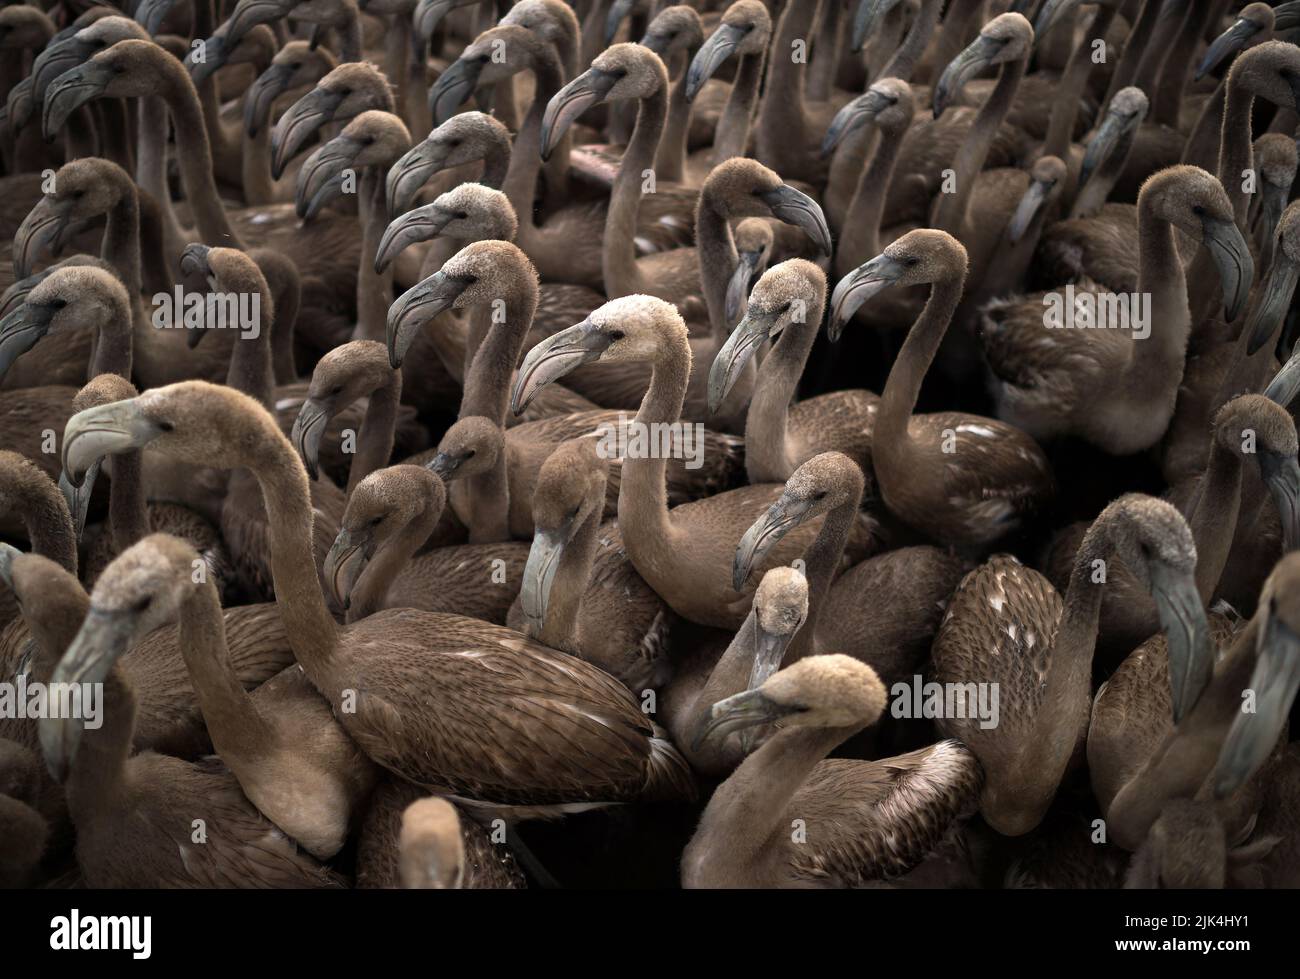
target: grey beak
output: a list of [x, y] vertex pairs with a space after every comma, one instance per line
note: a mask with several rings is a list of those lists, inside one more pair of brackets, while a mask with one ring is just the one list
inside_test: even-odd
[[541, 157], [546, 161], [574, 121], [591, 107], [604, 101], [621, 76], [592, 67], [571, 81], [552, 97], [546, 108], [542, 123], [541, 142]]
[[599, 329], [588, 319], [574, 326], [556, 333], [531, 349], [522, 362], [517, 374], [511, 398], [511, 410], [516, 416], [524, 410], [542, 388], [564, 376], [583, 364], [595, 361], [607, 350], [612, 340], [607, 333]]
[[566, 527], [549, 530], [538, 528], [535, 533], [524, 571], [520, 595], [521, 610], [533, 630], [540, 631], [544, 624], [551, 590], [568, 541], [568, 532], [571, 528]]
[[298, 173], [295, 196], [296, 215], [305, 220], [312, 220], [325, 205], [339, 197], [343, 192], [345, 179], [363, 145], [351, 138], [342, 135], [330, 140], [311, 154]]
[[858, 53], [864, 47], [868, 36], [877, 29], [887, 14], [899, 4], [900, 0], [859, 0], [854, 12], [851, 29], [851, 50]]
[[1252, 311], [1250, 319], [1245, 327], [1249, 332], [1247, 355], [1253, 355], [1275, 334], [1287, 315], [1300, 273], [1300, 265], [1290, 259], [1282, 248], [1275, 248], [1274, 259], [1263, 282], [1263, 296]]
[[1246, 304], [1254, 276], [1254, 264], [1247, 243], [1233, 221], [1206, 216], [1202, 220], [1202, 241], [1210, 253], [1219, 272], [1223, 290], [1225, 319], [1230, 322], [1235, 320]]
[[347, 529], [341, 529], [329, 551], [322, 567], [322, 576], [328, 584], [336, 605], [343, 610], [350, 608], [350, 596], [375, 549], [374, 536], [367, 534], [361, 535], [359, 540], [353, 537]]
[[406, 153], [391, 167], [386, 178], [386, 197], [389, 215], [402, 215], [410, 209], [417, 193], [432, 176], [443, 169], [450, 151], [450, 146], [444, 141], [435, 138], [431, 135]]
[[343, 100], [341, 93], [317, 87], [300, 98], [277, 122], [271, 137], [272, 173], [277, 180], [281, 177], [287, 163], [323, 125], [334, 120], [336, 111]]
[[693, 101], [706, 83], [735, 51], [749, 31], [725, 23], [720, 24], [695, 54], [689, 66], [684, 94], [688, 102]]
[[141, 0], [135, 10], [134, 19], [143, 26], [150, 35], [157, 35], [162, 27], [163, 20], [175, 5], [176, 0]]
[[421, 326], [443, 311], [452, 308], [456, 300], [470, 285], [470, 281], [438, 272], [409, 289], [390, 306], [387, 318], [386, 340], [391, 366], [395, 369], [400, 367], [405, 354]]
[[770, 336], [780, 322], [783, 315], [783, 310], [765, 313], [756, 313], [751, 310], [731, 334], [720, 349], [710, 368], [707, 390], [709, 410], [711, 414], [716, 413], [742, 371], [764, 340]]
[[836, 114], [826, 133], [821, 146], [820, 153], [823, 159], [828, 158], [845, 138], [865, 125], [886, 108], [894, 104], [896, 100], [870, 88], [867, 92], [844, 105]]
[[1078, 5], [1079, 0], [1046, 0], [1039, 12], [1034, 22], [1034, 34], [1036, 41], [1040, 41], [1057, 22], [1064, 13]]
[[604, 26], [604, 42], [607, 48], [613, 41], [624, 21], [630, 14], [637, 0], [613, 0], [608, 9]]
[[1101, 164], [1108, 159], [1120, 144], [1121, 140], [1130, 129], [1134, 121], [1128, 116], [1118, 112], [1108, 111], [1093, 137], [1087, 144], [1081, 166], [1078, 183], [1081, 188]]
[[391, 222], [385, 231], [376, 250], [375, 271], [381, 274], [395, 258], [410, 245], [437, 237], [456, 215], [434, 202], [409, 212]]
[[831, 314], [827, 329], [828, 338], [833, 342], [838, 342], [844, 326], [863, 304], [899, 280], [903, 276], [904, 266], [882, 253], [840, 280], [833, 292], [831, 302]]
[[51, 139], [62, 129], [68, 118], [74, 111], [102, 94], [109, 81], [109, 73], [95, 61], [89, 61], [60, 75], [51, 83], [46, 91], [42, 109], [42, 132], [47, 140]]
[[249, 31], [258, 24], [271, 23], [284, 17], [292, 5], [272, 0], [239, 0], [227, 22], [226, 43], [232, 48], [238, 45]]
[[66, 424], [62, 447], [62, 467], [70, 485], [74, 487], [80, 486], [92, 464], [105, 456], [144, 447], [160, 435], [163, 431], [140, 412], [136, 399], [128, 399], [90, 408], [73, 415]]
[[23, 553], [13, 546], [0, 541], [0, 579], [9, 589], [13, 591], [12, 564]]
[[24, 279], [31, 275], [36, 256], [44, 250], [55, 256], [65, 245], [70, 223], [66, 205], [47, 196], [40, 199], [25, 218], [14, 236], [13, 261], [15, 279]]
[[74, 526], [76, 536], [78, 540], [82, 538], [95, 482], [102, 467], [103, 459], [92, 461], [83, 477], [81, 486], [73, 486], [64, 472], [60, 473], [58, 484], [67, 504]]
[[1253, 37], [1261, 30], [1261, 25], [1246, 19], [1238, 19], [1229, 29], [1218, 36], [1210, 45], [1195, 71], [1194, 80], [1198, 81], [1215, 68], [1226, 59], [1242, 50], [1249, 41]]
[[938, 118], [954, 97], [958, 95], [966, 83], [978, 73], [992, 66], [995, 58], [1003, 45], [999, 42], [981, 35], [972, 42], [946, 67], [934, 88], [933, 99], [933, 115]]
[[1219, 755], [1213, 778], [1216, 798], [1223, 799], [1247, 781], [1266, 760], [1278, 741], [1300, 684], [1300, 636], [1270, 610], [1259, 632], [1256, 664], [1248, 688], [1255, 693], [1255, 713], [1237, 713]]
[[[138, 615], [125, 611], [103, 612], [92, 605], [76, 636], [65, 652], [50, 678], [51, 684], [75, 684], [79, 690], [82, 684], [101, 684], [108, 675], [117, 659], [129, 650], [137, 630]], [[56, 781], [64, 782], [74, 762], [85, 727], [85, 719], [81, 717], [46, 717], [40, 718], [38, 730], [39, 739], [48, 769]]]
[[16, 360], [34, 347], [48, 331], [52, 320], [58, 311], [53, 305], [33, 305], [25, 302], [0, 320], [0, 380], [4, 377]]
[[1054, 185], [1033, 179], [1021, 198], [1007, 226], [1009, 240], [1014, 244], [1019, 242], [1039, 214], [1049, 198], [1052, 189]]
[[1153, 561], [1149, 567], [1152, 595], [1155, 601], [1162, 626], [1167, 636], [1173, 715], [1176, 725], [1191, 709], [1212, 675], [1214, 658], [1205, 611], [1192, 575]]
[[287, 91], [295, 71], [289, 64], [273, 64], [260, 74], [246, 93], [243, 116], [245, 131], [249, 137], [255, 137], [268, 122], [271, 109], [276, 98]]
[[456, 456], [444, 451], [439, 451], [429, 462], [425, 464], [427, 469], [440, 477], [445, 483], [455, 478], [456, 472], [460, 465], [464, 460], [464, 456]]
[[1299, 346], [1267, 386], [1263, 394], [1276, 403], [1288, 409], [1300, 391], [1300, 348]]
[[428, 101], [434, 125], [439, 126], [456, 114], [478, 86], [478, 81], [484, 66], [484, 61], [478, 58], [459, 58], [443, 72], [429, 91]]
[[192, 48], [185, 58], [184, 64], [196, 85], [204, 81], [225, 65], [235, 46], [226, 44], [226, 39], [220, 35], [215, 35], [203, 41], [203, 61], [196, 60], [197, 49]]
[[327, 406], [315, 399], [307, 398], [303, 403], [291, 429], [290, 441], [302, 459], [310, 477], [313, 481], [319, 478], [319, 448], [331, 416]]
[[1258, 457], [1262, 476], [1273, 498], [1278, 511], [1283, 537], [1284, 553], [1300, 548], [1300, 464], [1295, 456], [1261, 452]]
[[738, 254], [738, 264], [728, 282], [726, 294], [724, 314], [728, 325], [733, 324], [741, 317], [755, 276], [761, 275], [766, 269], [769, 252], [767, 248], [744, 251]]
[[698, 751], [708, 740], [720, 741], [733, 732], [772, 722], [782, 717], [795, 712], [797, 708], [777, 704], [766, 697], [760, 689], [751, 689], [715, 703], [704, 717], [692, 743], [693, 750]]
[[742, 592], [753, 571], [779, 542], [794, 528], [816, 514], [811, 501], [792, 497], [784, 492], [755, 523], [746, 531], [738, 545], [734, 558], [732, 583], [735, 591]]
[[832, 253], [831, 235], [823, 212], [819, 204], [806, 194], [785, 183], [773, 190], [762, 192], [758, 195], [771, 209], [773, 216], [786, 223], [802, 228], [826, 256]]
[[432, 36], [438, 25], [448, 12], [458, 5], [456, 0], [419, 0], [413, 15], [413, 23], [418, 37], [426, 48]]

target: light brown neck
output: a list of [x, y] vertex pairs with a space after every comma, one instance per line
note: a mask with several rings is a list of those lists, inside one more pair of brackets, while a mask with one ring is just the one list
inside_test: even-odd
[[881, 131], [881, 138], [875, 141], [876, 149], [868, 166], [863, 169], [840, 232], [840, 239], [836, 252], [835, 272], [840, 277], [849, 274], [859, 264], [879, 254], [879, 229], [887, 193], [902, 142], [903, 133], [892, 127]]
[[787, 427], [789, 408], [796, 395], [799, 382], [820, 326], [825, 298], [825, 284], [818, 283], [807, 307], [805, 322], [789, 322], [761, 364], [745, 422], [746, 469], [750, 483], [785, 482], [798, 464], [790, 456]]
[[1003, 64], [997, 83], [978, 113], [952, 165], [956, 190], [953, 194], [940, 194], [931, 223], [933, 227], [946, 231], [956, 237], [961, 237], [976, 180], [983, 167], [998, 130], [1011, 106], [1021, 79], [1025, 73], [1026, 58]]
[[85, 831], [99, 823], [119, 818], [122, 797], [129, 789], [128, 765], [137, 712], [136, 698], [120, 666], [115, 665], [104, 680], [100, 705], [102, 722], [98, 729], [83, 731], [75, 759], [65, 783], [69, 812], [74, 823]]
[[231, 662], [227, 644], [224, 616], [213, 584], [208, 581], [197, 586], [181, 605], [179, 620], [178, 643], [207, 728], [218, 754], [232, 759], [259, 755], [274, 748], [272, 727], [261, 715], [254, 700], [245, 689]]
[[[1116, 7], [1103, 4], [1098, 9], [1071, 55], [1060, 80], [1052, 106], [1048, 131], [1041, 155], [1052, 155], [1068, 161], [1079, 106], [1082, 100], [1093, 64], [1093, 39], [1105, 37], [1116, 15]], [[1073, 20], [1072, 16], [1067, 23], [1058, 24], [1056, 30], [1072, 34]]]
[[175, 131], [183, 136], [178, 141], [179, 162], [182, 180], [203, 241], [212, 246], [245, 248], [229, 222], [215, 185], [212, 150], [206, 133], [198, 95], [186, 69], [174, 58], [159, 48], [152, 61], [158, 73], [159, 94], [166, 101]]
[[[759, 159], [785, 176], [801, 174], [809, 168], [805, 158], [808, 151], [807, 121], [805, 115], [805, 83], [807, 47], [813, 25], [822, 5], [822, 0], [806, 0], [786, 5], [776, 29], [764, 98], [760, 106], [756, 138]], [[804, 59], [796, 64], [793, 55], [796, 40], [804, 44]]]
[[760, 864], [766, 852], [776, 848], [777, 840], [789, 832], [787, 807], [817, 764], [835, 747], [862, 728], [818, 728], [796, 727], [778, 731], [743, 761], [733, 774], [716, 790], [704, 812], [690, 846], [690, 851], [711, 853], [710, 862], [729, 869], [738, 875]]
[[358, 322], [352, 338], [381, 342], [385, 339], [388, 308], [392, 300], [393, 268], [392, 262], [383, 272], [375, 272], [373, 257], [388, 223], [384, 170], [377, 167], [367, 167], [362, 175], [359, 187], [362, 245], [358, 268], [357, 292]]
[[[563, 85], [563, 74], [559, 63], [549, 51], [544, 55], [538, 52], [533, 61], [535, 92], [533, 101], [515, 138], [508, 164], [503, 176], [498, 176], [500, 163], [494, 153], [485, 158], [482, 182], [488, 186], [501, 189], [514, 208], [519, 222], [519, 237], [523, 242], [526, 228], [530, 235], [535, 227], [534, 207], [538, 176], [541, 171], [541, 132], [547, 104]], [[563, 161], [565, 173], [568, 168], [568, 153], [571, 140], [567, 135], [553, 152], [552, 159], [558, 157]]]
[[370, 392], [367, 406], [357, 438], [358, 449], [350, 465], [347, 487], [347, 495], [351, 495], [357, 484], [364, 478], [387, 464], [393, 451], [402, 384], [401, 371], [391, 371], [380, 386]]
[[667, 122], [656, 157], [655, 167], [657, 179], [672, 182], [681, 182], [686, 175], [687, 143], [693, 104], [687, 101], [685, 94], [689, 63], [697, 48], [692, 48], [682, 55], [686, 60], [676, 82], [672, 83], [669, 104]]
[[422, 547], [438, 523], [442, 508], [431, 501], [374, 556], [353, 588], [347, 613], [347, 623], [357, 621], [383, 608], [386, 594], [401, 570], [407, 566], [416, 552]]
[[935, 282], [930, 296], [921, 314], [912, 327], [889, 374], [881, 398], [873, 437], [878, 471], [895, 459], [902, 466], [910, 454], [908, 423], [917, 400], [922, 382], [944, 336], [963, 289], [963, 276], [951, 276]]
[[922, 0], [915, 19], [904, 40], [875, 77], [894, 77], [905, 81], [909, 81], [933, 34], [943, 0]]
[[667, 97], [662, 88], [640, 101], [632, 138], [625, 151], [612, 189], [603, 242], [602, 269], [606, 295], [614, 298], [646, 292], [636, 260], [635, 240], [644, 171], [653, 169], [656, 155], [666, 121]]
[[[649, 453], [653, 458], [630, 458], [623, 461], [618, 507], [619, 524], [625, 540], [646, 554], [662, 553], [666, 559], [672, 555], [674, 531], [667, 505], [666, 470], [667, 460], [662, 453]], [[636, 422], [646, 425], [677, 422], [680, 418], [691, 367], [691, 349], [684, 336], [665, 333], [660, 343], [649, 386], [636, 417]]]
[[724, 162], [728, 159], [746, 154], [766, 61], [766, 51], [757, 54], [745, 55], [739, 61], [731, 90], [716, 127], [713, 154], [714, 165]]
[[507, 283], [499, 298], [504, 302], [503, 315], [498, 323], [488, 306], [488, 318], [494, 320], [473, 358], [471, 368], [465, 379], [463, 396], [458, 417], [485, 416], [504, 428], [508, 408], [511, 380], [536, 311], [539, 293], [537, 283], [530, 270], [520, 267], [501, 266]]

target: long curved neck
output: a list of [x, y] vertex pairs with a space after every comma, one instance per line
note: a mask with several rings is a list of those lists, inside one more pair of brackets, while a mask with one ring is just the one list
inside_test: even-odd
[[1243, 472], [1240, 456], [1222, 445], [1217, 437], [1211, 443], [1209, 462], [1199, 488], [1198, 499], [1187, 517], [1196, 547], [1196, 583], [1202, 602], [1208, 605], [1226, 566], [1236, 532], [1240, 510]]
[[[533, 62], [535, 89], [533, 101], [514, 140], [514, 147], [503, 176], [498, 176], [499, 158], [493, 153], [485, 157], [482, 182], [488, 186], [500, 188], [514, 208], [520, 224], [521, 239], [525, 226], [531, 229], [535, 226], [534, 209], [538, 176], [541, 171], [541, 132], [547, 104], [563, 85], [563, 75], [559, 62], [552, 56], [537, 55]], [[569, 142], [566, 138], [551, 157], [561, 156], [566, 173]]]
[[35, 647], [29, 670], [29, 681], [49, 683], [59, 662], [79, 631], [89, 609], [89, 596], [74, 576], [70, 575], [64, 587], [53, 589], [53, 593], [45, 595], [38, 614], [28, 614], [25, 618]]
[[367, 167], [362, 175], [359, 188], [361, 205], [362, 245], [359, 261], [357, 287], [358, 322], [352, 338], [383, 342], [385, 336], [387, 313], [392, 297], [393, 267], [391, 263], [383, 272], [376, 272], [373, 258], [388, 222], [384, 171], [377, 167]]
[[100, 705], [102, 723], [98, 729], [87, 729], [83, 733], [76, 757], [65, 783], [69, 810], [74, 822], [87, 829], [98, 821], [101, 813], [106, 814], [121, 807], [120, 799], [129, 786], [128, 765], [137, 714], [136, 698], [120, 666], [114, 665], [103, 683]]
[[178, 140], [179, 160], [182, 180], [197, 222], [199, 234], [204, 242], [212, 246], [245, 248], [229, 222], [215, 184], [212, 152], [204, 125], [198, 95], [185, 69], [172, 57], [159, 49], [155, 62], [159, 78], [160, 93], [167, 103], [175, 131], [183, 137]]
[[892, 55], [876, 77], [895, 77], [905, 81], [909, 81], [934, 32], [943, 0], [922, 0], [915, 19], [902, 43]]
[[[760, 105], [757, 136], [759, 159], [785, 176], [805, 170], [808, 143], [804, 96], [805, 91], [806, 53], [811, 29], [821, 6], [821, 0], [805, 0], [801, 2], [787, 4], [781, 16], [772, 50], [764, 99]], [[795, 61], [795, 42], [803, 43], [805, 54]]]
[[167, 269], [178, 267], [178, 256], [173, 256], [167, 249], [166, 213], [150, 193], [138, 189], [137, 198], [140, 216], [139, 250], [141, 259], [142, 291], [149, 295], [170, 290], [173, 280]]
[[983, 167], [996, 134], [1014, 99], [1016, 90], [1025, 71], [1027, 61], [1023, 58], [1003, 65], [997, 83], [977, 115], [966, 138], [958, 152], [953, 164], [956, 193], [939, 195], [932, 226], [960, 238], [976, 179]]
[[[268, 289], [260, 285], [255, 293], [259, 302], [257, 335], [252, 338], [238, 337], [234, 343], [226, 380], [226, 384], [251, 396], [269, 410], [274, 410], [274, 389], [275, 385], [272, 352], [272, 325], [274, 318], [273, 302]], [[235, 293], [238, 301], [242, 303], [245, 292]]]
[[787, 430], [789, 407], [795, 397], [799, 382], [819, 329], [825, 297], [825, 284], [818, 283], [804, 322], [790, 322], [761, 364], [745, 422], [746, 469], [750, 483], [784, 482], [797, 467], [790, 455]]
[[430, 504], [423, 508], [370, 562], [353, 589], [346, 619], [350, 623], [381, 610], [388, 590], [402, 569], [407, 566], [415, 553], [425, 543], [437, 524], [443, 507]]
[[138, 450], [114, 456], [112, 460], [112, 481], [110, 487], [109, 519], [114, 550], [118, 555], [151, 532], [151, 528], [146, 503], [142, 467], [142, 455]]
[[548, 598], [545, 618], [540, 630], [528, 629], [531, 637], [553, 648], [576, 652], [582, 648], [581, 626], [579, 612], [598, 549], [603, 493], [601, 497], [565, 547], [556, 570]]
[[270, 142], [271, 126], [264, 122], [258, 128], [255, 135], [244, 134], [242, 143], [241, 172], [244, 203], [249, 206], [273, 203], [276, 195], [276, 185], [271, 173]]
[[1165, 58], [1155, 92], [1152, 107], [1152, 118], [1158, 124], [1178, 129], [1183, 95], [1188, 85], [1199, 37], [1203, 32], [1211, 5], [1210, 0], [1192, 0], [1176, 39], [1173, 51]]
[[1154, 106], [1161, 71], [1170, 53], [1176, 46], [1176, 42], [1189, 11], [1190, 0], [1167, 0], [1163, 4], [1155, 2], [1155, 6], [1164, 8], [1158, 15], [1137, 69], [1133, 84], [1151, 97]]
[[905, 125], [901, 131], [893, 129], [883, 130], [869, 165], [861, 171], [858, 183], [842, 226], [836, 256], [836, 275], [845, 276], [859, 264], [879, 254], [879, 228], [885, 204], [885, 199], [902, 143]]
[[669, 102], [667, 123], [657, 153], [655, 166], [657, 179], [672, 182], [681, 182], [686, 174], [687, 144], [693, 104], [687, 101], [685, 94], [688, 73], [687, 68], [697, 48], [685, 52], [686, 63], [676, 82], [672, 84]]
[[[1132, 26], [1109, 84], [1107, 92], [1102, 104], [1109, 104], [1116, 92], [1132, 84], [1148, 42], [1151, 38], [1161, 5], [1161, 0], [1143, 0], [1139, 14]], [[1144, 93], [1151, 90], [1144, 88]]]
[[55, 486], [47, 480], [28, 498], [20, 513], [33, 551], [56, 562], [66, 570], [75, 575], [78, 567], [78, 560], [75, 531], [65, 502]]
[[[1089, 26], [1071, 55], [1059, 83], [1052, 107], [1047, 135], [1042, 151], [1042, 155], [1052, 155], [1067, 161], [1079, 107], [1093, 66], [1093, 39], [1105, 37], [1116, 15], [1116, 7], [1101, 4], [1093, 17]], [[1063, 24], [1056, 29], [1064, 31], [1068, 28]]]
[[[645, 549], [671, 552], [673, 531], [667, 501], [666, 472], [667, 460], [664, 453], [648, 453], [653, 458], [630, 458], [623, 461], [618, 507], [619, 524], [625, 540]], [[685, 337], [674, 335], [661, 340], [650, 383], [635, 420], [640, 425], [672, 423], [680, 419], [691, 367], [691, 350]]]
[[740, 59], [728, 98], [716, 127], [712, 161], [715, 165], [733, 157], [744, 156], [747, 150], [766, 59], [766, 50], [757, 54], [746, 55]]
[[142, 289], [142, 282], [139, 225], [139, 205], [134, 185], [121, 188], [117, 202], [108, 213], [101, 248], [101, 257], [112, 264], [119, 272], [131, 295], [138, 295]]
[[394, 370], [389, 373], [379, 387], [370, 392], [367, 407], [357, 438], [358, 450], [351, 463], [346, 491], [349, 496], [361, 480], [386, 464], [391, 457], [394, 443], [402, 384], [402, 372]]
[[166, 174], [168, 131], [168, 109], [165, 101], [156, 97], [143, 99], [139, 121], [136, 178], [141, 189], [152, 197], [159, 207], [162, 226], [163, 246], [168, 259], [168, 268], [173, 267], [190, 235], [179, 223], [172, 204]]
[[1094, 570], [1098, 561], [1108, 558], [1111, 550], [1105, 538], [1104, 527], [1095, 522], [1086, 534], [1076, 555], [1063, 602], [1062, 618], [1053, 643], [1045, 677], [1044, 699], [1038, 713], [1039, 723], [1050, 727], [1076, 714], [1081, 702], [1087, 703], [1090, 688], [1092, 663], [1105, 584], [1094, 581]]
[[702, 291], [709, 316], [711, 336], [719, 346], [726, 341], [730, 331], [726, 320], [726, 295], [730, 270], [735, 268], [739, 260], [733, 233], [721, 202], [712, 188], [707, 187], [701, 193], [697, 208], [696, 233]]
[[1218, 165], [1216, 174], [1232, 202], [1235, 219], [1239, 229], [1246, 233], [1249, 209], [1252, 195], [1244, 190], [1243, 172], [1253, 169], [1253, 146], [1251, 136], [1251, 114], [1255, 97], [1253, 92], [1243, 84], [1229, 84], [1227, 88], [1220, 135]]
[[817, 536], [804, 554], [805, 572], [807, 578], [809, 610], [806, 621], [792, 641], [786, 656], [786, 663], [815, 654], [815, 632], [819, 614], [830, 588], [832, 580], [839, 571], [844, 552], [861, 500], [860, 492], [849, 500], [831, 510], [827, 515]]
[[130, 379], [133, 355], [132, 310], [130, 305], [116, 308], [107, 315], [100, 318], [97, 324], [97, 338], [88, 376], [92, 378], [102, 374], [115, 374], [125, 379]]
[[259, 754], [271, 748], [272, 728], [259, 712], [256, 703], [246, 690], [230, 660], [223, 613], [214, 586], [208, 581], [196, 587], [183, 603], [180, 610], [178, 642], [194, 690], [214, 747], [219, 754], [232, 758]]
[[[1131, 377], [1144, 379], [1148, 384], [1153, 377], [1181, 377], [1191, 323], [1188, 301], [1187, 282], [1177, 250], [1172, 226], [1158, 217], [1149, 202], [1139, 200], [1138, 213], [1139, 251], [1138, 294], [1151, 297], [1152, 335], [1139, 343], [1135, 341], [1127, 373]], [[1174, 372], [1157, 374], [1152, 371]]]
[[288, 440], [277, 431], [267, 434], [266, 445], [253, 470], [265, 499], [268, 518], [271, 568], [277, 606], [296, 659], [319, 689], [330, 685], [330, 674], [339, 628], [327, 609], [322, 594], [312, 547], [313, 514], [305, 468]]
[[492, 316], [492, 324], [485, 338], [474, 355], [472, 365], [465, 379], [463, 396], [458, 417], [463, 418], [476, 415], [488, 417], [504, 428], [509, 401], [510, 383], [536, 310], [539, 295], [536, 281], [531, 272], [521, 268], [509, 270], [509, 289], [501, 298], [504, 302], [501, 317]]
[[610, 299], [644, 292], [643, 283], [636, 261], [635, 237], [644, 171], [652, 168], [666, 121], [667, 97], [661, 88], [640, 102], [633, 134], [622, 159], [611, 193], [603, 243], [602, 269], [606, 294]]
[[907, 449], [908, 423], [917, 400], [924, 377], [937, 351], [960, 299], [963, 287], [963, 277], [951, 276], [935, 282], [930, 296], [921, 314], [912, 327], [891, 369], [882, 393], [873, 436], [873, 445], [882, 457], [888, 458]]
[[835, 747], [861, 728], [819, 728], [795, 727], [779, 731], [745, 759], [732, 775], [716, 790], [702, 815], [691, 848], [724, 855], [727, 864], [745, 866], [758, 862], [779, 837], [789, 832], [787, 810], [796, 792], [801, 788], [816, 765]]

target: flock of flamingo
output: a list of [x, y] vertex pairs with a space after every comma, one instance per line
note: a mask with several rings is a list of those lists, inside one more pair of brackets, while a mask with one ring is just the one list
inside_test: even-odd
[[1294, 202], [1300, 117], [1300, 4], [1205, 0], [140, 0], [36, 0], [0, 7], [0, 278], [0, 753], [0, 886], [119, 888], [1300, 887], [1300, 746], [1288, 737], [1300, 673], [1300, 498], [1296, 420], [1300, 202]]

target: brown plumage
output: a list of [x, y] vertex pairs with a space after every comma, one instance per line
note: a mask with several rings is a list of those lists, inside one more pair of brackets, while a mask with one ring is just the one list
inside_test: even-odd
[[[688, 887], [850, 887], [899, 875], [916, 866], [942, 841], [954, 823], [972, 812], [982, 779], [979, 763], [958, 741], [946, 741], [908, 754], [878, 761], [824, 758], [826, 754], [847, 737], [876, 720], [886, 707], [886, 691], [870, 668], [851, 658], [831, 655], [805, 659], [775, 674], [760, 686], [713, 706], [708, 727], [717, 734], [765, 721], [778, 723], [777, 731], [716, 790], [683, 857], [682, 883]], [[796, 843], [791, 827], [804, 832]]]
[[[607, 803], [642, 797], [680, 797], [691, 793], [684, 762], [620, 683], [581, 661], [547, 649], [510, 630], [466, 618], [407, 609], [383, 611], [343, 628], [328, 615], [309, 557], [311, 520], [305, 473], [292, 448], [256, 403], [236, 392], [195, 381], [149, 391], [137, 399], [81, 413], [65, 441], [68, 465], [76, 472], [79, 432], [106, 427], [121, 434], [110, 440], [119, 449], [140, 440], [164, 454], [224, 467], [249, 466], [263, 485], [271, 515], [271, 554], [281, 611], [299, 663], [361, 749], [382, 767], [434, 790], [492, 806], [558, 807]], [[559, 738], [566, 747], [552, 752], [542, 747], [549, 738]], [[474, 705], [472, 719], [461, 711], [466, 702]]]

